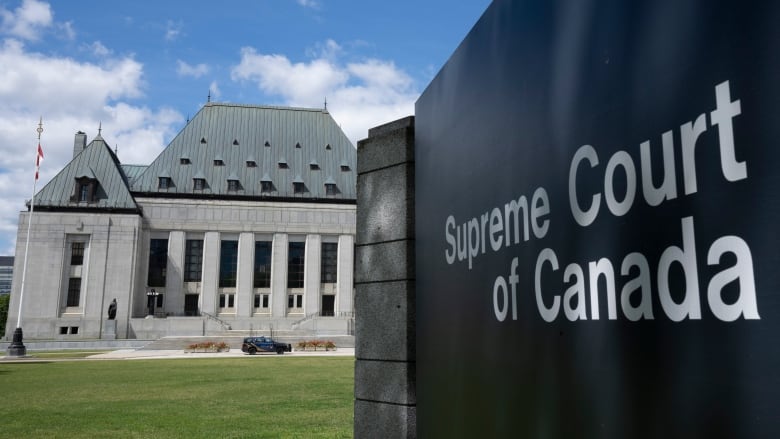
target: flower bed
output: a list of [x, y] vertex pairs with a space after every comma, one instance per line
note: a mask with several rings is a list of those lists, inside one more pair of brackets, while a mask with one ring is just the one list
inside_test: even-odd
[[207, 353], [222, 352], [226, 352], [230, 350], [230, 348], [228, 344], [224, 342], [215, 342], [210, 341], [204, 342], [191, 344], [185, 349], [185, 353]]
[[300, 351], [313, 350], [313, 351], [322, 350], [327, 351], [336, 350], [336, 346], [333, 341], [315, 340], [302, 340], [296, 344], [296, 350]]

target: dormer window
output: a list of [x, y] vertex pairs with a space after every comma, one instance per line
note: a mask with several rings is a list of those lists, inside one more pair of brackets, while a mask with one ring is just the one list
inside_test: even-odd
[[165, 190], [169, 189], [172, 185], [172, 182], [170, 177], [159, 177], [158, 180], [158, 189]]

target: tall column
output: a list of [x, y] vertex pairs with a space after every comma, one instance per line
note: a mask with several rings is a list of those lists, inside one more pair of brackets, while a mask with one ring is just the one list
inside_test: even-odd
[[220, 249], [220, 236], [219, 232], [205, 232], [204, 237], [203, 260], [200, 305], [201, 311], [214, 315], [216, 314], [216, 300], [219, 271]]
[[244, 232], [239, 235], [238, 250], [237, 284], [236, 287], [236, 317], [251, 317], [252, 311], [253, 299], [252, 295], [253, 291], [252, 285], [254, 262], [254, 234], [250, 232]]
[[322, 240], [320, 235], [307, 235], [306, 240], [304, 271], [304, 315], [310, 315], [320, 311], [321, 291], [320, 293], [321, 279], [321, 252]]
[[353, 291], [354, 287], [352, 274], [354, 269], [354, 245], [355, 241], [353, 235], [339, 235], [338, 250], [337, 281], [336, 292], [337, 312], [343, 314], [354, 312], [353, 303]]
[[354, 433], [355, 439], [380, 437], [409, 438], [416, 437], [416, 393], [414, 207], [414, 117], [409, 117], [369, 130], [369, 138], [358, 142], [357, 218], [355, 284], [357, 289], [355, 299], [356, 327]]
[[165, 292], [164, 301], [164, 311], [172, 313], [175, 315], [183, 315], [184, 307], [183, 276], [185, 253], [186, 234], [182, 231], [173, 231], [169, 233], [168, 244], [168, 255]]
[[275, 234], [273, 238], [272, 249], [271, 280], [271, 308], [273, 317], [282, 317], [286, 316], [287, 302], [287, 273], [288, 237], [286, 234]]

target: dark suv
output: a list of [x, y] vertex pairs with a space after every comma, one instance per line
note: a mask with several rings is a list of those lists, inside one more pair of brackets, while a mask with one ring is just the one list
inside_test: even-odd
[[249, 337], [243, 339], [242, 347], [242, 351], [253, 355], [259, 352], [275, 352], [278, 354], [282, 354], [285, 352], [291, 352], [292, 348], [290, 344], [287, 344], [276, 342], [269, 337], [261, 336]]

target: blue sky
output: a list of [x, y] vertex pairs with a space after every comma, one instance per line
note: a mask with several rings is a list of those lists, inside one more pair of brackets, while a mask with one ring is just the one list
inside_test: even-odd
[[353, 142], [366, 137], [369, 128], [413, 113], [414, 102], [489, 5], [489, 0], [448, 1], [442, 0], [349, 1], [341, 0], [249, 0], [219, 3], [202, 0], [115, 1], [81, 0], [0, 0], [0, 254], [14, 255], [19, 213], [31, 196], [39, 116], [43, 118], [42, 146], [45, 154], [38, 191], [71, 159], [74, 132], [85, 131], [91, 141], [102, 123], [102, 135], [110, 145], [116, 146], [122, 163], [148, 164], [205, 102], [210, 91], [212, 101], [321, 108], [326, 98], [329, 111]]

